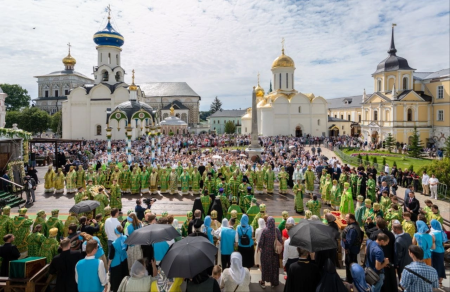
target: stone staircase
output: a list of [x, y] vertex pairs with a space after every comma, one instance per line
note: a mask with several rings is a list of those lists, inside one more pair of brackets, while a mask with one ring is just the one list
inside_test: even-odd
[[0, 191], [0, 199], [2, 199], [6, 200], [6, 205], [10, 206], [12, 208], [17, 206], [22, 205], [25, 203], [25, 200], [21, 198], [21, 197], [19, 193], [15, 194], [3, 191]]

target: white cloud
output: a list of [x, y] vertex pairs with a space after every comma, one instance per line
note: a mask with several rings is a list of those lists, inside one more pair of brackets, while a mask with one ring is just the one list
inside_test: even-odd
[[[296, 64], [296, 89], [302, 92], [309, 92], [329, 98], [361, 94], [364, 88], [371, 93], [373, 85], [371, 77], [378, 63], [386, 57], [390, 39], [390, 23], [397, 23], [395, 41], [399, 56], [408, 59], [410, 66], [421, 71], [434, 71], [449, 67], [449, 1], [432, 0], [424, 2], [419, 0], [377, 1], [327, 1], [323, 0], [301, 1], [232, 0], [228, 1], [213, 0], [117, 1], [111, 1], [113, 25], [125, 38], [122, 55], [122, 64], [127, 72], [136, 69], [136, 83], [151, 81], [185, 81], [202, 96], [201, 109], [208, 109], [211, 101], [217, 94], [222, 100], [225, 108], [243, 108], [250, 105], [251, 87], [255, 85], [257, 72], [261, 72], [261, 84], [267, 91], [271, 75], [271, 62], [280, 54], [281, 36], [286, 38], [286, 53], [293, 58]], [[0, 4], [0, 31], [2, 38], [0, 45], [0, 83], [17, 83], [27, 88], [33, 98], [37, 97], [37, 85], [34, 76], [62, 69], [61, 59], [67, 54], [67, 41], [72, 43], [72, 54], [77, 60], [76, 70], [89, 76], [97, 60], [95, 45], [92, 40], [93, 34], [105, 26], [107, 1], [59, 1], [3, 0]], [[125, 80], [132, 79], [128, 73]]]

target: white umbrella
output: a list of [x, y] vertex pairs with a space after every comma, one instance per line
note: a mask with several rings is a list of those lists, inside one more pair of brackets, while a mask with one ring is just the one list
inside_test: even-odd
[[292, 149], [296, 147], [292, 145], [288, 147], [290, 148], [288, 149]]
[[244, 154], [240, 154], [240, 157], [248, 157]]
[[222, 159], [222, 157], [218, 155], [215, 155], [211, 157], [214, 159]]

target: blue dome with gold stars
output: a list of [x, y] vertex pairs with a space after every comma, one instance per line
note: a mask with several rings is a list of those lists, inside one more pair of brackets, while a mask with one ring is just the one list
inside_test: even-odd
[[103, 30], [96, 32], [93, 37], [95, 43], [100, 46], [110, 46], [121, 47], [124, 43], [124, 37], [113, 28], [111, 24], [109, 18], [106, 26]]

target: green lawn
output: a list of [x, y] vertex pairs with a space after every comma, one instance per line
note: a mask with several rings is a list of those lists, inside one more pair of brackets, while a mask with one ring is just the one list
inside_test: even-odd
[[[394, 153], [390, 153], [387, 151], [362, 151], [350, 149], [340, 149], [344, 154], [351, 155], [355, 153], [369, 153], [369, 161], [372, 162], [373, 157], [377, 157], [377, 163], [382, 166], [383, 158], [383, 154], [392, 155], [396, 155], [395, 157], [385, 156], [386, 162], [391, 168], [395, 160], [397, 167], [402, 169], [407, 168], [411, 165], [413, 165], [414, 171], [418, 171], [422, 167], [431, 164], [433, 160], [429, 159], [414, 159], [404, 155]], [[371, 153], [381, 155], [379, 156], [370, 156]], [[365, 155], [362, 155], [364, 161], [365, 159]], [[354, 156], [356, 158], [358, 157]]]

